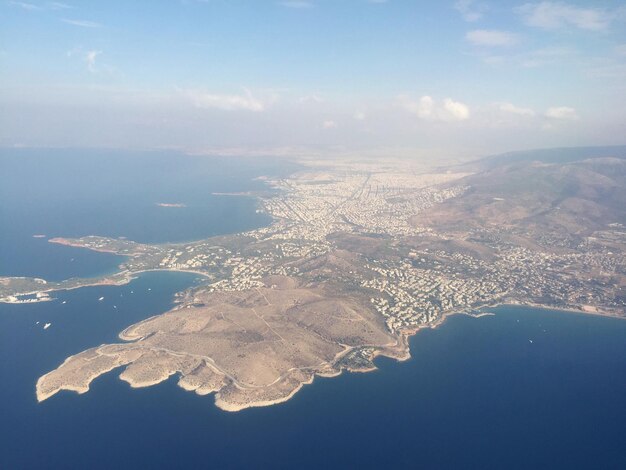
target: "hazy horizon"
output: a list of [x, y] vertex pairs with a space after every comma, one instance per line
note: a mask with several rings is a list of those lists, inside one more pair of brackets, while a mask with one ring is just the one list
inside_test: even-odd
[[577, 2], [489, 2], [467, 0], [421, 4], [389, 0], [228, 2], [187, 0], [166, 2], [109, 2], [97, 5], [90, 2], [8, 1], [0, 5], [2, 28], [0, 95], [0, 147], [99, 147], [129, 149], [176, 149], [184, 152], [240, 155], [273, 154], [468, 157], [535, 148], [623, 144], [626, 131], [626, 62], [626, 9], [617, 1]]

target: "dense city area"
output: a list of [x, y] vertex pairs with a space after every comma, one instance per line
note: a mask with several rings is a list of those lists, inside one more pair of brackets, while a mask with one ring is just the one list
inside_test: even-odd
[[[617, 276], [623, 276], [626, 263], [619, 247], [623, 242], [624, 233], [621, 224], [613, 223], [587, 237], [532, 232], [525, 238], [519, 237], [520, 227], [472, 227], [461, 234], [439, 230], [427, 214], [431, 207], [460, 196], [470, 189], [463, 172], [419, 173], [409, 167], [391, 171], [368, 164], [346, 170], [342, 167], [317, 169], [267, 183], [279, 190], [278, 195], [259, 199], [260, 209], [271, 215], [274, 222], [269, 226], [233, 236], [175, 245], [145, 245], [126, 240], [88, 237], [75, 240], [55, 239], [50, 241], [128, 256], [119, 273], [109, 278], [108, 282], [122, 282], [134, 273], [150, 270], [176, 270], [196, 272], [205, 276], [208, 291], [240, 291], [263, 286], [263, 279], [271, 275], [296, 276], [308, 283], [324, 281], [319, 265], [326, 264], [327, 280], [340, 282], [369, 296], [371, 304], [384, 318], [390, 331], [410, 330], [437, 320], [445, 313], [471, 310], [501, 302], [536, 303], [554, 307], [614, 311], [624, 307], [624, 299]], [[43, 284], [43, 280], [5, 278], [1, 287], [4, 302], [48, 300], [42, 289], [72, 288], [94, 280], [74, 280]], [[351, 260], [336, 264], [328, 261], [329, 255], [344, 257], [347, 250]], [[494, 203], [505, 200], [506, 194], [492, 196]], [[352, 240], [349, 249], [344, 248], [346, 236]], [[29, 294], [20, 300], [19, 293]]]

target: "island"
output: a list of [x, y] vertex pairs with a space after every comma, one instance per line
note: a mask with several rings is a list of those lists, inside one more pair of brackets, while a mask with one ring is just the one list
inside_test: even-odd
[[182, 208], [186, 207], [186, 204], [182, 203], [170, 203], [160, 202], [155, 204], [159, 207], [172, 208]]
[[130, 326], [120, 333], [120, 343], [99, 345], [70, 357], [36, 382], [36, 396], [40, 402], [65, 389], [84, 394], [95, 377], [122, 368], [120, 378], [134, 387], [147, 387], [176, 376], [180, 387], [201, 395], [213, 394], [217, 407], [229, 411], [284, 402], [317, 376], [331, 377], [346, 371], [365, 372], [375, 369], [374, 358], [381, 355], [403, 361], [410, 357], [408, 338], [420, 329], [434, 327], [453, 313], [479, 314], [498, 304], [522, 304], [619, 317], [626, 316], [626, 153], [623, 148], [613, 156], [597, 156], [592, 153], [556, 163], [549, 153], [523, 158], [516, 154], [443, 168], [426, 167], [407, 160], [369, 161], [299, 161], [305, 168], [286, 178], [265, 180], [273, 190], [258, 196], [259, 209], [273, 217], [271, 225], [242, 233], [177, 244], [152, 244], [95, 236], [74, 239], [52, 238], [50, 242], [126, 256], [117, 273], [103, 278], [47, 282], [39, 278], [0, 278], [0, 299], [4, 302], [46, 296], [51, 292], [91, 285], [124, 285], [142, 272], [160, 270], [194, 272], [203, 278], [201, 283], [177, 295], [175, 308]]

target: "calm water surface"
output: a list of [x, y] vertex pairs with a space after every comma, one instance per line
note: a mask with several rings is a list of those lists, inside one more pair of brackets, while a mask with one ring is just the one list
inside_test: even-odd
[[[240, 232], [268, 224], [270, 220], [266, 214], [256, 213], [256, 199], [249, 197], [217, 196], [212, 193], [268, 190], [263, 182], [255, 179], [261, 175], [279, 175], [288, 173], [295, 165], [271, 158], [251, 159], [191, 157], [169, 152], [132, 152], [84, 150], [64, 150], [0, 149], [0, 275], [35, 276], [58, 280], [74, 276], [89, 276], [113, 271], [123, 258], [49, 243], [47, 238], [95, 235], [122, 237], [144, 243], [184, 242], [216, 235]], [[157, 203], [180, 203], [186, 207], [159, 207]], [[40, 239], [32, 235], [46, 235]]]

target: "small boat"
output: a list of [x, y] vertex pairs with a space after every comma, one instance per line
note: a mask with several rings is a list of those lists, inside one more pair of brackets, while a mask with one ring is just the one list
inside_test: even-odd
[[104, 300], [104, 297], [101, 297], [97, 300], [102, 301]]

